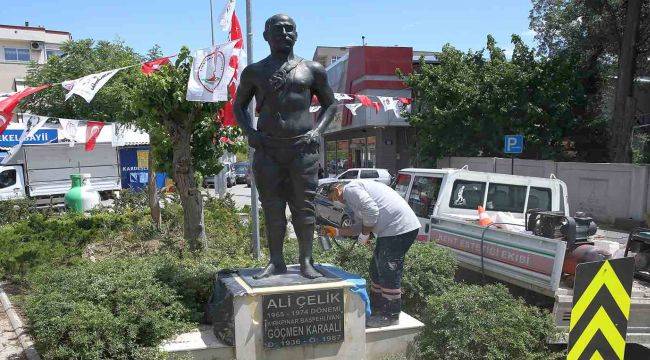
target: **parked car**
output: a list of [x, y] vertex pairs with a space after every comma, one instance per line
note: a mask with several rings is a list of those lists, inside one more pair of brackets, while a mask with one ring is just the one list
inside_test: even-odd
[[233, 164], [233, 169], [235, 177], [235, 182], [236, 184], [240, 184], [247, 183], [247, 179], [250, 167], [250, 164], [247, 162], [239, 162]]
[[[233, 187], [236, 183], [236, 178], [235, 173], [233, 169], [233, 164], [229, 163], [224, 163], [224, 170], [226, 170], [226, 187]], [[211, 175], [204, 178], [204, 187], [206, 188], [215, 187], [214, 181], [215, 175]]]
[[392, 177], [389, 172], [385, 169], [371, 168], [352, 168], [342, 173], [335, 177], [325, 178], [319, 180], [319, 185], [336, 182], [344, 182], [356, 179], [373, 180], [381, 182], [387, 185], [390, 185], [392, 181]]
[[328, 197], [331, 186], [335, 183], [327, 183], [319, 186], [316, 191], [315, 202], [316, 213], [319, 223], [324, 224], [335, 225], [338, 227], [347, 227], [352, 225], [354, 218], [350, 209], [339, 202], [332, 202]]

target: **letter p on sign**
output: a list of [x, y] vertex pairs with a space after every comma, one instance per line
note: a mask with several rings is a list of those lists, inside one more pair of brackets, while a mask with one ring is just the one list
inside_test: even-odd
[[523, 135], [506, 135], [504, 138], [504, 153], [511, 154], [518, 154], [523, 152], [523, 142], [524, 140]]

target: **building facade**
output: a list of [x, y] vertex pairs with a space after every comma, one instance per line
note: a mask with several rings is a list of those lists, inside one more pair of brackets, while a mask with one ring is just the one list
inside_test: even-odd
[[[346, 108], [341, 106], [334, 120], [324, 135], [324, 142], [322, 146], [322, 162], [328, 176], [336, 175], [349, 168], [364, 167], [386, 168], [393, 176], [400, 169], [413, 165], [415, 142], [415, 131], [403, 118], [396, 116], [394, 112], [361, 107], [355, 116]], [[409, 47], [356, 46], [347, 48], [347, 52], [327, 67], [328, 80], [334, 92], [339, 93], [411, 98], [411, 91], [396, 74], [397, 68], [404, 74], [410, 74], [420, 61], [420, 55], [425, 56], [425, 61], [436, 61], [434, 53], [424, 52], [415, 52]], [[320, 60], [333, 58], [333, 52], [323, 52], [320, 46], [314, 56], [321, 54]]]
[[327, 68], [332, 64], [344, 57], [348, 52], [349, 47], [336, 47], [322, 46], [318, 46], [315, 51], [313, 56], [313, 60], [320, 63]]
[[5, 25], [0, 25], [0, 93], [7, 93], [22, 90], [25, 86], [25, 80], [27, 73], [28, 66], [31, 60], [41, 64], [45, 63], [50, 56], [58, 55], [62, 54], [60, 47], [63, 43], [72, 39], [71, 34], [65, 31], [49, 30], [42, 27], [32, 27], [26, 22], [25, 26]]

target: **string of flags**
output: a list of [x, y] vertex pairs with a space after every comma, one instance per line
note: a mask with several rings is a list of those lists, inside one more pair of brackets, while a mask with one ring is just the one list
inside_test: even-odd
[[[243, 34], [235, 10], [236, 0], [227, 0], [219, 22], [224, 32], [229, 29], [228, 42], [203, 49], [197, 50], [193, 53], [192, 69], [188, 82], [186, 101], [213, 102], [226, 101], [225, 105], [218, 111], [217, 118], [223, 126], [236, 126], [233, 108], [240, 74], [246, 61], [246, 54], [243, 48]], [[55, 85], [61, 85], [67, 92], [65, 96], [66, 102], [75, 94], [90, 103], [101, 88], [120, 71], [139, 66], [142, 73], [147, 77], [170, 63], [170, 59], [178, 55], [175, 54], [132, 65], [88, 75], [59, 83], [28, 87], [20, 91], [0, 96], [0, 134], [3, 133], [13, 118], [13, 112], [21, 100]], [[386, 111], [392, 110], [398, 118], [402, 110], [409, 110], [412, 99], [400, 97], [389, 97], [354, 94], [334, 93], [335, 99], [355, 116], [361, 106], [373, 108], [378, 112], [382, 108]], [[90, 135], [100, 132], [103, 125], [90, 121]], [[317, 112], [321, 107], [316, 103], [309, 107], [309, 112]], [[73, 126], [72, 122], [63, 122], [68, 126]], [[95, 147], [87, 142], [87, 147]], [[374, 102], [370, 97], [378, 99]]]
[[[340, 102], [336, 105], [343, 105], [351, 112], [353, 116], [357, 116], [357, 110], [362, 106], [375, 109], [377, 114], [382, 107], [386, 111], [392, 110], [397, 118], [401, 118], [401, 111], [410, 111], [410, 106], [412, 102], [412, 98], [398, 97], [392, 97], [356, 94], [334, 93], [334, 98]], [[321, 106], [317, 105], [312, 105], [308, 110], [313, 113], [320, 111]], [[371, 97], [379, 99], [379, 101], [372, 101]], [[350, 103], [346, 101], [354, 101], [355, 99], [359, 101]], [[316, 102], [318, 100], [314, 99], [312, 103]]]

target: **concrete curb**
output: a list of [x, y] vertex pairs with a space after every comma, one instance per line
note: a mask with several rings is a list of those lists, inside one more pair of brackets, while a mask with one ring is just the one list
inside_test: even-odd
[[0, 283], [0, 301], [5, 312], [17, 336], [19, 342], [28, 360], [41, 360], [40, 356], [37, 351], [31, 338], [27, 333], [27, 330], [22, 321], [16, 312], [7, 295], [4, 291]]

